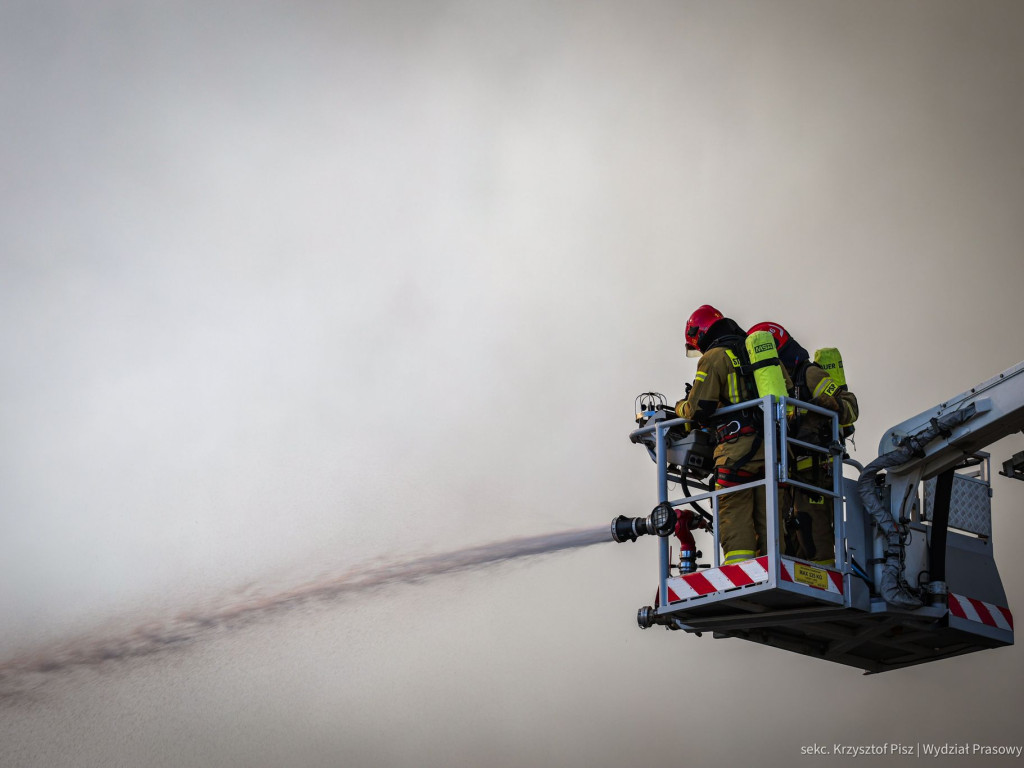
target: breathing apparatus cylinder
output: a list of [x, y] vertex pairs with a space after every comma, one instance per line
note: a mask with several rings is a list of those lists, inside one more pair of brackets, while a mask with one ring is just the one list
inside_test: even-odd
[[[815, 350], [814, 362], [825, 371], [841, 391], [848, 391], [843, 361], [839, 350], [833, 346]], [[851, 424], [840, 424], [840, 436], [843, 441], [854, 434], [856, 428]]]
[[829, 347], [816, 350], [814, 357], [814, 362], [822, 368], [836, 384], [840, 389], [846, 389], [847, 385], [842, 357], [838, 349], [834, 347]]
[[771, 333], [765, 330], [750, 333], [746, 338], [745, 344], [759, 396], [763, 397], [770, 394], [779, 399], [788, 396], [783, 374], [774, 339]]

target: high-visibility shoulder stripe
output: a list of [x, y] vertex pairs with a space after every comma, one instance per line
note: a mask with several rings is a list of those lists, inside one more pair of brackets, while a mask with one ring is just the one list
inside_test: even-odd
[[826, 376], [819, 383], [815, 388], [812, 394], [812, 399], [815, 399], [823, 394], [828, 395], [832, 395], [839, 389], [830, 377]]
[[738, 357], [731, 350], [725, 349], [726, 352], [733, 366], [733, 371], [728, 374], [727, 379], [727, 398], [730, 404], [735, 404], [740, 403], [738, 378], [735, 371], [741, 367], [741, 363]]
[[697, 382], [702, 382], [706, 380], [707, 376], [707, 371], [699, 371], [696, 373], [695, 380]]

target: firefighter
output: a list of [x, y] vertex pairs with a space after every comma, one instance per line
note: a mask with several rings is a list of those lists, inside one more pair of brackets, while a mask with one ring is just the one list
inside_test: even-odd
[[[859, 416], [857, 397], [844, 386], [840, 387], [823, 368], [812, 361], [807, 351], [780, 324], [765, 322], [750, 328], [751, 333], [760, 330], [769, 331], [775, 339], [779, 357], [791, 378], [794, 398], [837, 412], [841, 427], [849, 428]], [[828, 496], [794, 488], [792, 495], [793, 512], [791, 534], [787, 539], [787, 553], [823, 565], [835, 565], [833, 504]], [[793, 454], [791, 475], [795, 480], [831, 490], [834, 470], [832, 456], [810, 451]], [[832, 443], [832, 421], [827, 417], [798, 407], [789, 418], [791, 436], [801, 441], [826, 446]]]
[[[699, 427], [707, 428], [717, 440], [714, 452], [716, 490], [744, 484], [764, 477], [763, 413], [756, 407], [716, 417], [718, 408], [758, 398], [758, 393], [753, 374], [741, 367], [746, 355], [744, 346], [746, 335], [737, 323], [710, 305], [702, 305], [690, 316], [685, 329], [686, 355], [700, 358], [693, 385], [687, 385], [686, 397], [676, 403], [676, 415], [695, 421]], [[732, 564], [764, 554], [766, 549], [765, 487], [760, 487], [719, 495], [718, 518], [720, 540], [725, 555], [723, 564]]]

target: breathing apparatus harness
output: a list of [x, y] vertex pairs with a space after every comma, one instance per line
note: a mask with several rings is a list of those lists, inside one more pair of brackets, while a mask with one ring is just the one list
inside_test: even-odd
[[[751, 371], [742, 333], [730, 333], [726, 332], [714, 339], [705, 350], [705, 354], [712, 349], [721, 347], [725, 349], [733, 366], [733, 374], [736, 378], [735, 400], [727, 404], [723, 399], [714, 404], [715, 410], [723, 403], [730, 405], [747, 400], [752, 392], [756, 392], [756, 384]], [[745, 409], [718, 417], [714, 412], [704, 418], [708, 428], [713, 430], [718, 442], [727, 442], [742, 436], [760, 433], [760, 420], [755, 413], [756, 409]], [[716, 323], [708, 333], [713, 334], [720, 324], [733, 322], [727, 318]], [[733, 329], [727, 328], [722, 330], [728, 331]]]
[[[770, 334], [762, 332], [747, 336], [733, 320], [725, 318], [712, 325], [707, 334], [714, 336], [705, 349], [705, 353], [716, 347], [724, 347], [733, 366], [736, 385], [730, 399], [735, 398], [731, 404], [745, 401], [755, 393], [762, 396], [770, 392], [779, 395], [785, 395], [784, 383], [781, 393], [772, 391], [773, 373], [782, 381], [780, 363]], [[717, 442], [729, 442], [743, 436], [753, 436], [750, 449], [738, 460], [728, 467], [717, 467], [715, 481], [724, 487], [741, 484], [762, 477], [762, 473], [753, 474], [742, 469], [763, 445], [763, 416], [757, 406], [717, 417], [713, 413], [704, 419], [708, 428], [714, 431]]]
[[[805, 358], [799, 362], [794, 371], [793, 377], [794, 393], [795, 399], [804, 402], [813, 402], [813, 393], [807, 382], [807, 372], [812, 367], [820, 367], [815, 363]], [[831, 441], [831, 431], [823, 421], [817, 434], [804, 436], [810, 441], [826, 445]], [[795, 435], [799, 434], [806, 411], [798, 408], [794, 416], [792, 430]]]

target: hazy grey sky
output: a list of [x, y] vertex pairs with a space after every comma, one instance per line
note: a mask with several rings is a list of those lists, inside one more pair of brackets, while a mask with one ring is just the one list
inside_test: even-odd
[[[1017, 2], [373, 2], [369, 3], [6, 2], [0, 11], [0, 655], [133, 618], [165, 614], [228, 590], [304, 577], [379, 557], [414, 556], [492, 540], [605, 523], [617, 514], [645, 514], [656, 499], [652, 464], [628, 439], [635, 394], [653, 388], [676, 398], [695, 369], [682, 355], [682, 323], [695, 306], [709, 301], [743, 323], [782, 321], [808, 347], [839, 345], [862, 408], [855, 458], [871, 460], [883, 429], [1023, 359], [1024, 289], [1024, 8]], [[874, 677], [767, 648], [635, 628], [634, 614], [653, 594], [657, 547], [639, 541], [382, 592], [373, 599], [293, 614], [164, 661], [75, 677], [30, 707], [0, 711], [0, 742], [11, 765], [638, 765], [793, 764], [805, 743], [958, 740], [1019, 742], [1021, 652], [1011, 648]], [[1022, 490], [996, 477], [995, 547], [1012, 609], [1024, 592]], [[1022, 448], [1019, 437], [993, 449], [997, 459]]]

